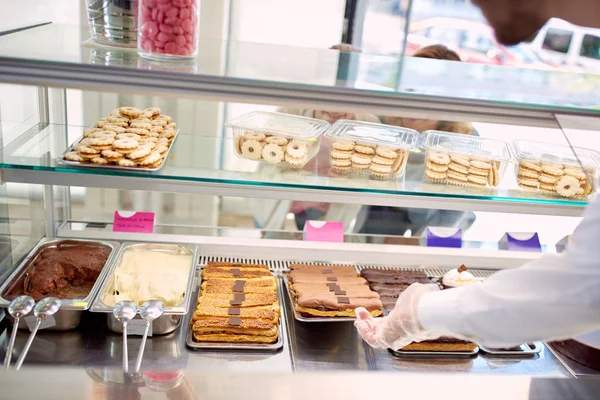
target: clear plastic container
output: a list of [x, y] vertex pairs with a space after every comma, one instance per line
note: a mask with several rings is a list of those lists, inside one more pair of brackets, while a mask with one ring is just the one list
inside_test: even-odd
[[259, 161], [291, 168], [302, 168], [318, 153], [322, 135], [330, 125], [325, 121], [317, 119], [281, 113], [260, 111], [256, 111], [241, 115], [225, 125], [233, 129], [234, 141], [234, 151], [239, 157], [255, 161]]
[[512, 159], [509, 144], [503, 141], [462, 134], [438, 131], [427, 131], [422, 134], [420, 146], [426, 152], [425, 163], [425, 178], [434, 183], [439, 183], [478, 187], [497, 187], [501, 181], [508, 164]]
[[518, 186], [524, 190], [541, 192], [546, 194], [570, 198], [586, 198], [596, 191], [597, 170], [600, 163], [600, 153], [593, 150], [559, 145], [533, 141], [521, 140], [515, 140], [512, 145], [516, 160], [515, 172]]
[[414, 130], [395, 126], [351, 120], [338, 120], [324, 135], [332, 140], [329, 154], [331, 168], [337, 171], [349, 171], [367, 174], [376, 179], [401, 179], [404, 175], [406, 163], [408, 159], [409, 152], [416, 147], [418, 132]]
[[138, 25], [137, 34], [138, 54], [144, 57], [157, 60], [171, 60], [192, 59], [196, 58], [198, 52], [200, 0], [138, 0]]

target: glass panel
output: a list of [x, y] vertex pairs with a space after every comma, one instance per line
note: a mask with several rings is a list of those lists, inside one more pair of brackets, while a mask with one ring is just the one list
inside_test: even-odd
[[[205, 75], [240, 79], [260, 83], [265, 81], [287, 83], [293, 91], [305, 88], [338, 87], [361, 89], [369, 93], [420, 93], [452, 99], [460, 98], [488, 100], [525, 107], [529, 105], [542, 106], [558, 110], [568, 107], [588, 108], [596, 104], [600, 94], [600, 84], [594, 76], [546, 70], [528, 70], [426, 59], [416, 59], [358, 53], [341, 53], [333, 50], [219, 40], [204, 38], [200, 39], [200, 54], [197, 62], [190, 64], [159, 64], [146, 62], [131, 51], [101, 49], [88, 40], [89, 33], [86, 27], [51, 24], [0, 38], [0, 56], [28, 60], [37, 68], [45, 68], [51, 62], [63, 67], [73, 64], [86, 67], [97, 76], [114, 82], [121, 81], [126, 70], [116, 69], [105, 70], [96, 66], [106, 65], [139, 70], [138, 76], [164, 83], [166, 79], [183, 84], [189, 81], [189, 76]], [[227, 63], [221, 62], [226, 55]]]
[[580, 55], [584, 57], [591, 58], [596, 60], [600, 60], [600, 37], [593, 35], [585, 34], [583, 40]]
[[554, 28], [549, 28], [547, 32], [543, 42], [543, 49], [550, 50], [562, 53], [568, 53], [573, 35], [572, 31]]

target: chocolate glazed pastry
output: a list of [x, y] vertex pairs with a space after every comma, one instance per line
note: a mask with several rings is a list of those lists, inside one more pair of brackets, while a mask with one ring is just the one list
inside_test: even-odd
[[21, 295], [30, 295], [37, 301], [50, 296], [62, 299], [84, 298], [88, 295], [106, 262], [112, 250], [105, 246], [83, 245], [75, 241], [63, 241], [55, 247], [46, 248], [40, 251], [30, 264], [25, 274], [2, 296], [9, 301]]
[[564, 341], [555, 341], [548, 343], [557, 351], [567, 357], [579, 363], [597, 371], [600, 371], [600, 349], [593, 348], [575, 340], [566, 340]]

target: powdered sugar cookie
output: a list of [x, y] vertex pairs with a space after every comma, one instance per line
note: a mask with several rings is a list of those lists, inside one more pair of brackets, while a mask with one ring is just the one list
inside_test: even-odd
[[[156, 119], [154, 120], [146, 120], [147, 123], [150, 123], [152, 127], [159, 127], [163, 128], [167, 126], [168, 124], [168, 122], [164, 119]], [[140, 121], [138, 122], [142, 122], [144, 121]]]
[[556, 183], [556, 190], [558, 194], [567, 198], [572, 197], [576, 195], [579, 189], [579, 181], [574, 177], [566, 175], [560, 178]]
[[160, 133], [150, 131], [146, 136], [146, 138], [156, 138], [154, 139], [158, 140], [159, 134]]
[[152, 137], [145, 137], [147, 138], [142, 138], [138, 143], [141, 145], [150, 145], [153, 147], [155, 146], [158, 140], [158, 138]]
[[291, 158], [301, 159], [305, 158], [307, 153], [308, 148], [306, 144], [306, 143], [303, 142], [295, 139], [289, 143], [287, 144], [286, 149], [287, 154], [289, 154]]
[[337, 150], [346, 151], [351, 151], [354, 149], [355, 143], [350, 141], [336, 141], [331, 144], [332, 148]]
[[266, 137], [265, 142], [268, 144], [274, 144], [279, 146], [283, 146], [287, 145], [288, 141], [285, 137], [276, 135]]
[[142, 159], [136, 160], [137, 164], [141, 166], [146, 166], [151, 165], [162, 159], [162, 158], [158, 152], [152, 151], [150, 154]]
[[139, 109], [134, 107], [120, 107], [118, 110], [120, 114], [129, 118], [135, 118], [139, 117], [142, 113], [142, 110]]
[[161, 109], [157, 107], [150, 107], [145, 109], [144, 108], [143, 112], [148, 114], [152, 117], [159, 116], [161, 113]]
[[84, 130], [83, 135], [84, 138], [91, 137], [93, 133], [103, 131], [103, 129], [101, 128], [88, 128]]
[[159, 134], [159, 138], [162, 137], [169, 139], [173, 138], [175, 136], [176, 132], [175, 130], [169, 129], [165, 129]]
[[82, 146], [79, 146], [77, 151], [82, 155], [89, 154], [93, 155], [98, 154], [101, 152], [95, 149], [90, 146], [80, 145]]
[[167, 152], [169, 148], [166, 146], [162, 145], [158, 145], [153, 149], [163, 156]]
[[118, 151], [123, 153], [125, 151], [130, 152], [136, 149], [139, 145], [140, 144], [136, 141], [131, 139], [118, 139], [114, 141], [112, 145], [114, 149]]
[[87, 146], [89, 147], [91, 145], [90, 140], [91, 142], [91, 138], [84, 138], [72, 147], [74, 151], [78, 151], [79, 147], [83, 146]]
[[150, 133], [155, 133], [159, 134], [165, 129], [161, 126], [152, 126], [151, 130], [150, 128]]
[[117, 161], [117, 164], [122, 167], [137, 167], [138, 164], [134, 161], [129, 159], [124, 158]]
[[138, 134], [136, 135], [140, 136], [146, 136], [149, 132], [149, 130], [147, 129], [135, 128], [128, 128], [126, 129], [126, 133]]
[[114, 150], [105, 150], [101, 152], [102, 157], [103, 157], [109, 161], [114, 162], [115, 162], [123, 158], [124, 156], [123, 154], [118, 152]]
[[112, 137], [107, 135], [99, 135], [88, 139], [91, 139], [89, 140], [90, 146], [96, 147], [97, 146], [110, 146], [116, 140]]
[[116, 140], [133, 140], [137, 142], [137, 141], [141, 140], [141, 137], [139, 135], [131, 133], [122, 133], [124, 134], [119, 134], [116, 136]]
[[111, 124], [113, 125], [125, 127], [128, 127], [129, 123], [129, 120], [126, 118], [117, 117], [109, 116], [106, 121]]
[[134, 122], [129, 124], [130, 129], [143, 129], [147, 131], [151, 130], [152, 126], [150, 123]]
[[262, 152], [262, 156], [264, 160], [270, 163], [276, 164], [281, 162], [284, 158], [284, 152], [280, 146], [276, 144], [270, 143], [272, 144], [266, 144], [263, 148]]
[[259, 141], [254, 140], [250, 139], [252, 140], [247, 140], [243, 143], [241, 148], [243, 156], [249, 159], [254, 160], [260, 160], [263, 146]]
[[94, 164], [100, 165], [104, 165], [108, 164], [108, 160], [102, 157], [98, 157], [91, 159], [91, 161]]
[[586, 179], [586, 176], [582, 169], [577, 168], [569, 167], [564, 169], [563, 171], [565, 175], [573, 176], [579, 180]]
[[132, 152], [128, 154], [128, 158], [129, 158], [136, 161], [143, 158], [148, 156], [152, 152], [152, 148], [149, 146], [141, 145], [136, 149]]

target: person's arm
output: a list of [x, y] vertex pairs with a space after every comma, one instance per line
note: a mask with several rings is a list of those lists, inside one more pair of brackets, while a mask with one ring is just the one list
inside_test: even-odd
[[584, 218], [572, 236], [567, 252], [561, 255], [546, 256], [519, 268], [498, 272], [481, 284], [424, 294], [420, 300], [417, 314], [422, 327], [427, 331], [442, 335], [452, 335], [470, 339], [491, 347], [505, 347], [543, 339], [565, 339], [600, 328], [600, 241], [600, 197], [587, 208]]

